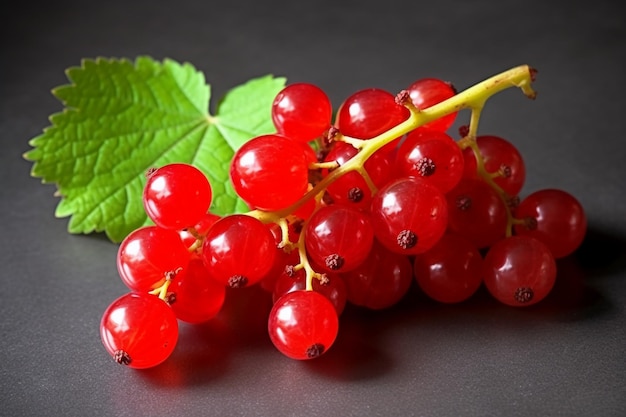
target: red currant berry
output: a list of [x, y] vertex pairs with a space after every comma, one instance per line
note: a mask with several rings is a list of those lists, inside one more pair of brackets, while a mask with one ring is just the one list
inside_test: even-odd
[[105, 348], [118, 363], [137, 369], [153, 367], [160, 364], [167, 359], [175, 348], [178, 338], [178, 324], [175, 314], [167, 303], [156, 296], [146, 293], [129, 293], [118, 298], [106, 309], [101, 320], [100, 329], [101, 339]]
[[334, 306], [325, 296], [313, 291], [300, 290], [286, 293], [275, 302], [270, 312], [268, 322], [268, 330], [271, 341], [280, 352], [293, 359], [304, 360], [317, 358], [328, 350], [333, 344], [338, 334], [339, 322], [338, 316]]
[[177, 163], [164, 166], [150, 173], [144, 189], [143, 200], [145, 210], [149, 217], [160, 227], [177, 230], [195, 225], [208, 212], [212, 199], [212, 190], [209, 182], [205, 175], [198, 169], [190, 165]]

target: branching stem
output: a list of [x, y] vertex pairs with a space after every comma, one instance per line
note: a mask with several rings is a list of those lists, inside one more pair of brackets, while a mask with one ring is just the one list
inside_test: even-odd
[[[526, 65], [521, 65], [493, 76], [427, 109], [419, 110], [407, 99], [403, 103], [409, 111], [409, 117], [403, 122], [373, 138], [366, 140], [345, 137], [339, 133], [334, 136], [334, 140], [347, 142], [359, 149], [358, 153], [343, 165], [338, 166], [311, 189], [299, 200], [289, 207], [272, 212], [255, 210], [246, 213], [266, 223], [277, 222], [296, 211], [311, 199], [319, 199], [329, 185], [350, 171], [357, 170], [366, 180], [371, 189], [376, 190], [368, 176], [363, 174], [363, 165], [373, 153], [387, 144], [411, 131], [432, 121], [464, 109], [471, 109], [470, 124], [467, 136], [458, 142], [462, 148], [470, 147], [476, 156], [478, 172], [499, 194], [505, 203], [509, 220], [506, 234], [511, 235], [513, 220], [509, 204], [510, 198], [493, 180], [493, 176], [484, 169], [484, 162], [475, 140], [481, 113], [486, 101], [492, 96], [506, 89], [513, 87], [520, 88], [527, 97], [534, 99], [536, 94], [531, 85], [537, 71]], [[317, 274], [309, 264], [304, 247], [304, 242], [302, 234], [297, 244], [302, 264], [306, 272], [308, 290], [312, 289], [312, 280]]]

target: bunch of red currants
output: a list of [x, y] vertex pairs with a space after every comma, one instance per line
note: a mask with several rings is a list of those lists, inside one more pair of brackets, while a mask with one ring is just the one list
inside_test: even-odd
[[210, 211], [214, 192], [206, 176], [194, 166], [177, 162], [148, 171], [143, 197], [144, 209], [154, 225], [142, 227], [129, 234], [119, 247], [117, 263], [119, 275], [131, 291], [111, 303], [101, 320], [101, 335], [105, 348], [117, 362], [136, 369], [159, 365], [174, 351], [178, 338], [178, 320], [196, 324], [213, 319], [221, 310], [227, 289], [259, 285], [274, 299], [268, 319], [269, 338], [280, 352], [294, 359], [315, 359], [331, 347], [339, 331], [339, 320], [346, 303], [376, 310], [391, 307], [404, 297], [414, 281], [427, 296], [441, 303], [459, 303], [471, 297], [482, 284], [499, 301], [512, 306], [529, 306], [544, 299], [556, 281], [556, 259], [572, 254], [584, 240], [587, 223], [582, 206], [570, 193], [555, 189], [538, 190], [520, 199], [526, 173], [522, 155], [510, 141], [494, 135], [475, 135], [476, 125], [461, 129], [461, 138], [455, 140], [449, 133], [460, 108], [453, 85], [436, 78], [420, 79], [396, 96], [379, 88], [362, 89], [341, 102], [333, 120], [332, 104], [323, 90], [309, 83], [288, 84], [276, 97], [270, 112], [277, 132], [252, 138], [234, 153], [229, 174], [235, 192], [250, 208], [250, 212], [218, 216]]

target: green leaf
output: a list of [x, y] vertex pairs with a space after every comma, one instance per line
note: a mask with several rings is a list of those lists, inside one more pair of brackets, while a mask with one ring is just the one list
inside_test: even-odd
[[285, 86], [285, 79], [267, 76], [254, 79], [229, 91], [219, 102], [214, 115], [209, 114], [210, 86], [205, 83], [204, 75], [188, 63], [181, 64], [167, 58], [161, 63], [143, 55], [132, 62], [126, 59], [108, 59], [84, 60], [81, 66], [68, 69], [67, 76], [71, 84], [55, 88], [52, 93], [65, 105], [63, 112], [51, 115], [51, 125], [28, 143], [33, 147], [23, 157], [34, 162], [31, 174], [42, 179], [42, 183], [55, 183], [60, 200], [55, 213], [58, 217], [71, 216], [68, 227], [70, 233], [87, 233], [104, 231], [112, 241], [119, 242], [131, 231], [149, 222], [143, 209], [142, 196], [146, 170], [174, 162], [190, 163], [202, 170], [210, 180], [214, 195], [211, 211], [220, 215], [246, 211], [248, 206], [235, 195], [228, 176], [229, 165], [235, 150], [252, 137], [275, 131], [271, 119], [271, 104], [275, 96]]

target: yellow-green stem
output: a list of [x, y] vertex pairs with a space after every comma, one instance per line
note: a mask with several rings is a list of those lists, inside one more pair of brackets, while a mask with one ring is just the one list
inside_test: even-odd
[[[312, 280], [318, 275], [311, 266], [308, 260], [304, 241], [305, 237], [305, 233], [301, 233], [299, 237], [297, 245], [299, 253], [300, 264], [305, 271], [306, 289], [308, 291], [312, 291]], [[307, 222], [305, 221], [303, 228], [306, 227]]]
[[165, 300], [166, 300], [167, 295], [167, 291], [171, 283], [171, 279], [165, 279], [165, 280], [162, 285], [155, 289], [151, 291], [150, 290], [150, 294], [157, 295], [160, 299]]
[[408, 102], [407, 107], [411, 113], [408, 119], [387, 131], [371, 139], [358, 142], [360, 146], [360, 152], [347, 162], [334, 170], [298, 201], [287, 208], [273, 212], [255, 210], [248, 213], [262, 221], [271, 222], [294, 212], [310, 199], [322, 192], [334, 181], [348, 172], [361, 167], [364, 163], [374, 152], [395, 139], [427, 123], [458, 111], [465, 109], [472, 109], [472, 118], [470, 122], [470, 135], [474, 129], [474, 137], [481, 111], [488, 99], [495, 94], [508, 88], [519, 87], [527, 97], [534, 98], [536, 94], [531, 86], [533, 74], [533, 70], [527, 65], [522, 65], [501, 73], [485, 80], [427, 109], [418, 110]]
[[[459, 142], [464, 147], [471, 147], [476, 155], [479, 173], [491, 186], [495, 188], [505, 201], [509, 222], [507, 229], [507, 234], [511, 234], [511, 226], [513, 222], [507, 196], [484, 168], [484, 163], [475, 141], [481, 112], [487, 100], [496, 93], [512, 87], [519, 87], [527, 97], [534, 99], [536, 95], [531, 86], [535, 71], [527, 65], [522, 65], [493, 76], [427, 109], [419, 110], [408, 100], [405, 105], [409, 111], [409, 116], [406, 120], [387, 131], [373, 138], [366, 140], [343, 137], [340, 133], [336, 135], [335, 140], [342, 140], [355, 146], [360, 151], [347, 162], [332, 171], [311, 189], [299, 200], [289, 207], [271, 212], [259, 210], [255, 210], [245, 213], [266, 223], [277, 222], [296, 211], [311, 199], [320, 197], [329, 185], [348, 172], [355, 170], [363, 172], [362, 166], [374, 152], [387, 144], [411, 131], [432, 121], [464, 109], [471, 109], [469, 134]], [[307, 283], [307, 290], [312, 290], [312, 279], [317, 275], [309, 264], [304, 246], [303, 233], [297, 244], [299, 251], [302, 265], [306, 271]]]
[[494, 181], [498, 176], [493, 173], [486, 170], [484, 163], [484, 159], [478, 147], [476, 139], [468, 136], [460, 140], [459, 144], [462, 149], [471, 148], [477, 163], [477, 173], [489, 186], [495, 190], [505, 206], [507, 218], [507, 224], [505, 234], [508, 237], [512, 235], [512, 229], [514, 222], [514, 218], [511, 210], [510, 203], [511, 197]]

